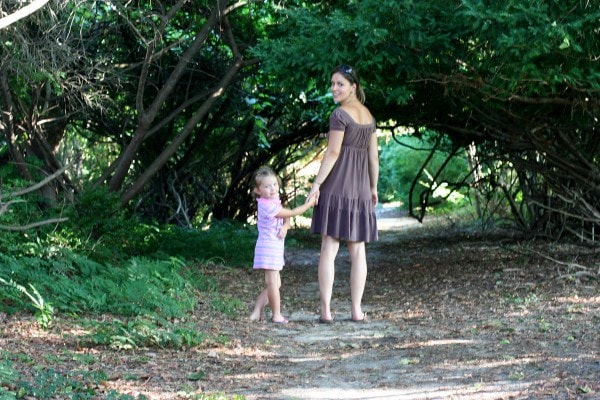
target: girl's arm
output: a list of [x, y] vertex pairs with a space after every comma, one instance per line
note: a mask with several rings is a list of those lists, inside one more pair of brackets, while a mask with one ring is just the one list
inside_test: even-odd
[[289, 218], [283, 218], [283, 223], [279, 230], [279, 232], [276, 236], [280, 239], [284, 239], [286, 237], [287, 233], [287, 232], [291, 226]]
[[292, 209], [283, 208], [277, 213], [276, 217], [279, 218], [285, 218], [283, 219], [294, 217], [302, 214], [308, 210], [308, 209], [314, 205], [316, 199], [312, 198], [314, 199], [309, 199], [303, 204], [299, 206]]

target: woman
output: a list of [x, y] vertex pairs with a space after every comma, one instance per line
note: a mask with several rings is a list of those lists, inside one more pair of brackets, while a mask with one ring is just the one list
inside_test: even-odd
[[347, 242], [351, 260], [350, 284], [351, 288], [351, 320], [357, 322], [366, 321], [361, 305], [367, 274], [365, 243], [379, 239], [374, 208], [378, 200], [377, 187], [379, 171], [379, 161], [375, 121], [368, 108], [364, 106], [365, 96], [355, 69], [346, 65], [340, 65], [333, 70], [331, 80], [331, 90], [334, 100], [339, 106], [331, 114], [326, 150], [308, 198], [315, 197], [315, 207], [313, 212], [311, 232], [321, 234], [322, 240], [318, 272], [320, 295], [320, 323], [333, 323], [333, 318], [330, 307], [335, 271], [334, 264], [341, 239]]

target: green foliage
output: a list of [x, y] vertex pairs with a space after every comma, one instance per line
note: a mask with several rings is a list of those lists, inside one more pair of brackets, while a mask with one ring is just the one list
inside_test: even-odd
[[0, 281], [8, 290], [0, 290], [0, 308], [12, 314], [18, 310], [32, 310], [43, 327], [50, 324], [54, 312], [72, 314], [106, 313], [133, 317], [143, 315], [167, 319], [183, 317], [194, 311], [200, 293], [210, 294], [210, 304], [215, 311], [232, 317], [242, 308], [238, 300], [218, 295], [214, 280], [200, 272], [194, 265], [207, 263], [246, 266], [251, 264], [256, 235], [256, 226], [220, 222], [205, 230], [192, 230], [169, 226], [162, 227], [137, 223], [118, 210], [115, 197], [99, 191], [88, 193], [71, 213], [70, 223], [47, 233], [43, 230], [19, 236], [20, 243], [7, 244], [0, 257]]
[[[186, 267], [184, 263], [177, 259], [163, 260], [151, 260], [140, 258], [132, 258], [122, 267], [100, 264], [81, 256], [62, 251], [63, 258], [59, 263], [55, 260], [44, 260], [34, 257], [23, 257], [18, 260], [4, 255], [0, 256], [0, 275], [10, 276], [12, 280], [34, 284], [42, 294], [42, 298], [52, 299], [52, 305], [60, 313], [111, 313], [128, 316], [143, 315], [161, 315], [167, 318], [178, 318], [192, 311], [195, 306], [197, 290], [209, 291], [214, 289], [214, 283], [209, 279]], [[4, 290], [0, 295], [0, 306], [10, 312], [19, 308], [26, 307], [28, 303]]]
[[[368, 106], [375, 116], [381, 129], [411, 128], [416, 136], [426, 129], [438, 131], [457, 147], [477, 146], [477, 156], [482, 165], [499, 161], [515, 169], [519, 176], [516, 188], [501, 188], [513, 222], [525, 229], [533, 229], [559, 236], [568, 231], [583, 239], [594, 240], [594, 226], [598, 225], [599, 192], [588, 183], [598, 180], [597, 122], [599, 117], [600, 70], [596, 55], [600, 53], [599, 6], [591, 2], [535, 2], [462, 0], [458, 2], [397, 0], [353, 0], [343, 7], [326, 2], [282, 10], [269, 36], [253, 49], [263, 60], [264, 69], [278, 78], [284, 91], [292, 98], [301, 97], [307, 86], [320, 82], [324, 93], [332, 66], [341, 62], [354, 65], [359, 73], [366, 92]], [[447, 190], [424, 174], [412, 177], [432, 191]], [[397, 196], [386, 190], [385, 198]]]
[[18, 380], [20, 373], [11, 366], [10, 360], [0, 360], [0, 398], [9, 400], [16, 399], [16, 394], [13, 390], [9, 390], [9, 388], [13, 388]]
[[93, 333], [81, 339], [83, 344], [98, 345], [105, 345], [116, 350], [127, 350], [150, 347], [171, 348], [193, 347], [203, 343], [207, 338], [206, 334], [198, 331], [195, 323], [178, 321], [174, 322], [162, 320], [153, 320], [143, 317], [138, 317], [128, 321], [122, 321], [116, 318], [111, 322], [92, 323]]
[[190, 260], [195, 260], [202, 263], [210, 262], [235, 266], [251, 266], [257, 234], [256, 227], [252, 225], [236, 223], [232, 221], [215, 221], [207, 230], [188, 229], [175, 226], [167, 226], [153, 233], [149, 243], [148, 251], [152, 251], [157, 255], [161, 254], [180, 257]]
[[134, 229], [139, 223], [134, 216], [127, 215], [126, 211], [121, 207], [119, 194], [100, 189], [85, 189], [76, 200], [74, 207], [67, 208], [65, 215], [70, 219], [60, 226], [58, 230], [47, 237], [58, 246], [64, 246], [88, 253], [92, 258], [100, 260], [114, 260], [127, 254], [135, 253], [138, 248], [144, 244], [143, 232]]
[[[28, 374], [24, 374], [16, 369], [15, 363], [24, 361], [22, 355], [3, 351], [0, 355], [0, 399], [13, 399], [32, 398], [41, 399], [54, 399], [58, 398], [71, 399], [96, 399], [101, 393], [95, 392], [107, 378], [106, 374], [102, 371], [90, 371], [85, 368], [66, 371], [60, 371], [50, 368], [37, 366], [30, 360], [25, 360], [32, 364]], [[113, 391], [108, 393], [103, 393], [106, 397], [101, 398], [123, 399], [122, 400], [135, 398]], [[145, 396], [138, 396], [137, 399], [145, 399]]]
[[[93, 262], [116, 264], [122, 264], [131, 257], [142, 256], [150, 258], [168, 259], [172, 257], [203, 263], [210, 262], [225, 263], [229, 265], [247, 266], [251, 261], [257, 233], [255, 226], [227, 221], [216, 221], [207, 229], [200, 230], [184, 228], [173, 225], [159, 225], [140, 221], [136, 216], [129, 215], [121, 206], [119, 196], [102, 189], [90, 189], [81, 194], [74, 206], [65, 208], [62, 215], [69, 217], [68, 221], [50, 229], [29, 233], [0, 235], [0, 247], [4, 253], [18, 256], [37, 257], [52, 260], [54, 267], [60, 270], [71, 268], [73, 263], [75, 269], [99, 269]], [[26, 218], [27, 212], [21, 217]]]
[[[398, 138], [402, 145], [391, 139], [386, 141], [380, 140], [380, 179], [379, 188], [381, 197], [383, 202], [399, 201], [407, 205], [411, 185], [425, 162], [433, 145], [431, 141], [426, 137], [420, 139], [406, 135]], [[468, 193], [467, 189], [462, 189], [452, 197], [449, 192], [448, 183], [456, 183], [462, 181], [469, 173], [468, 163], [465, 157], [461, 155], [453, 158], [440, 175], [435, 183], [432, 175], [437, 172], [444, 162], [446, 155], [443, 151], [438, 151], [428, 163], [423, 173], [419, 178], [420, 186], [430, 188], [434, 187], [434, 197], [443, 202], [437, 206], [455, 208], [463, 205], [462, 200]], [[413, 204], [418, 204], [418, 192], [413, 194], [414, 198]]]
[[42, 328], [48, 328], [53, 318], [54, 310], [51, 304], [47, 303], [37, 290], [32, 284], [29, 284], [31, 292], [26, 288], [18, 284], [12, 280], [6, 280], [0, 276], [0, 286], [4, 285], [25, 295], [36, 310], [35, 315], [39, 323]]
[[[138, 218], [129, 215], [120, 205], [119, 197], [102, 189], [84, 191], [74, 207], [67, 207], [62, 214], [70, 219], [59, 226], [24, 234], [10, 233], [0, 236], [0, 248], [6, 254], [22, 257], [35, 257], [48, 259], [56, 270], [60, 270], [69, 275], [68, 269], [99, 269], [94, 263], [122, 264], [131, 257], [140, 256], [163, 259], [173, 257], [205, 263], [210, 262], [224, 263], [231, 265], [247, 266], [251, 261], [257, 233], [254, 226], [226, 221], [218, 221], [212, 224], [210, 229], [198, 230], [169, 225], [160, 226], [141, 222]], [[30, 212], [25, 212], [18, 218], [25, 218]]]
[[[101, 262], [80, 253], [81, 249], [74, 235], [71, 240], [62, 242], [64, 246], [75, 242], [73, 248], [61, 246], [51, 239], [36, 236], [35, 241], [17, 245], [11, 254], [0, 254], [0, 283], [6, 290], [0, 290], [0, 310], [10, 313], [26, 310], [34, 311], [42, 327], [48, 326], [55, 314], [82, 315], [110, 314], [116, 317], [112, 322], [95, 323], [84, 320], [80, 323], [90, 327], [88, 336], [81, 339], [83, 343], [106, 345], [119, 351], [143, 347], [177, 348], [195, 346], [206, 340], [206, 334], [198, 331], [196, 325], [190, 317], [199, 305], [205, 307], [204, 312], [214, 312], [232, 319], [246, 309], [244, 303], [238, 299], [218, 292], [215, 281], [209, 276], [201, 273], [194, 260], [202, 259], [220, 265], [223, 260], [239, 260], [241, 266], [251, 262], [252, 249], [256, 238], [252, 228], [230, 223], [223, 223], [205, 231], [195, 231], [172, 227], [162, 230], [153, 226], [140, 225], [131, 229], [144, 233], [148, 240], [139, 249], [152, 255], [124, 258], [123, 254], [114, 257], [118, 263]], [[166, 253], [178, 254], [179, 258]], [[104, 252], [111, 253], [106, 246]], [[183, 257], [191, 257], [186, 262]], [[34, 391], [33, 385], [28, 391]]]

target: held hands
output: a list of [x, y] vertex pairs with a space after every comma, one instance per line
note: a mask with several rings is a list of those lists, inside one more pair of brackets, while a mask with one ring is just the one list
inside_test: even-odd
[[314, 183], [312, 187], [306, 200], [306, 203], [311, 202], [313, 202], [312, 206], [314, 206], [318, 205], [318, 201], [320, 193], [319, 189], [320, 185], [318, 183]]
[[304, 203], [309, 205], [309, 207], [314, 207], [312, 206], [316, 205], [316, 197], [318, 196], [312, 196], [312, 198], [309, 194], [309, 196]]

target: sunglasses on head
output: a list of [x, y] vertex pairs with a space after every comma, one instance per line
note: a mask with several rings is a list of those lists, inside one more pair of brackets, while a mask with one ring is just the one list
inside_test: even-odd
[[344, 64], [342, 64], [337, 67], [343, 72], [343, 73], [347, 75], [351, 75], [353, 68], [349, 66]]

